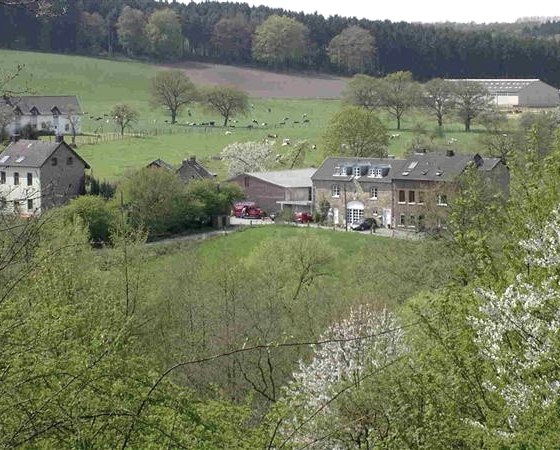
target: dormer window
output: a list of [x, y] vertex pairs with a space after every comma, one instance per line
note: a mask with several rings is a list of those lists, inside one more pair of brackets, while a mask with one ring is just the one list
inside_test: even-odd
[[339, 166], [335, 166], [334, 172], [334, 176], [340, 176], [341, 174], [341, 167]]
[[382, 176], [382, 168], [376, 167], [371, 167], [369, 170], [368, 176], [376, 178], [381, 178]]
[[30, 111], [31, 115], [35, 116], [39, 115], [39, 113], [38, 109], [34, 106]]
[[18, 107], [17, 106], [14, 110], [14, 114], [17, 116], [21, 116], [23, 114], [20, 108]]
[[358, 166], [353, 168], [353, 173], [354, 177], [360, 177], [361, 175], [361, 167]]

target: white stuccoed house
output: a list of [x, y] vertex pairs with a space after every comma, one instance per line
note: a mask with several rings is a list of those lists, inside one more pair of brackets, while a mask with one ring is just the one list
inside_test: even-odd
[[83, 112], [76, 96], [17, 96], [9, 97], [0, 97], [0, 111], [5, 118], [5, 125], [7, 133], [11, 136], [21, 134], [21, 130], [28, 125], [35, 131], [54, 134], [69, 134], [76, 135], [81, 133], [81, 126], [80, 119]]
[[19, 140], [11, 143], [0, 155], [0, 212], [19, 214], [23, 216], [35, 215], [39, 214], [47, 208], [63, 204], [85, 192], [85, 170], [90, 168], [87, 162], [82, 158], [64, 141], [62, 136], [57, 136], [56, 141], [52, 142], [33, 140]]

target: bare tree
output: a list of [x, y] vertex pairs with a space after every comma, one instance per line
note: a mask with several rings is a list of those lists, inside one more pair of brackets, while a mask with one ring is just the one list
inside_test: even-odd
[[452, 82], [440, 78], [436, 78], [427, 82], [424, 86], [422, 99], [424, 104], [431, 114], [437, 117], [438, 127], [442, 127], [444, 117], [454, 105], [453, 86]]
[[185, 74], [180, 70], [171, 70], [167, 71], [158, 72], [152, 80], [152, 103], [157, 106], [161, 106], [168, 110], [171, 116], [171, 124], [176, 123], [176, 118], [178, 113], [184, 106], [197, 100], [198, 94], [195, 86]]
[[136, 122], [138, 118], [138, 112], [129, 105], [127, 104], [118, 104], [113, 107], [111, 114], [113, 120], [120, 128], [121, 132], [121, 136], [124, 136], [124, 130], [128, 127], [132, 125], [132, 123]]

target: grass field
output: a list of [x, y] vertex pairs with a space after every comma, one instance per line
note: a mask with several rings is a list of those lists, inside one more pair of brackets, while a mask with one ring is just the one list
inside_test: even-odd
[[[321, 143], [321, 137], [332, 114], [341, 108], [342, 102], [335, 100], [300, 98], [251, 98], [252, 108], [248, 117], [238, 117], [235, 128], [230, 128], [231, 134], [227, 136], [223, 127], [186, 126], [186, 122], [206, 122], [213, 120], [218, 124], [223, 123], [220, 117], [194, 105], [190, 108], [191, 116], [185, 111], [178, 117], [179, 124], [171, 126], [164, 111], [150, 105], [150, 79], [159, 68], [148, 64], [124, 61], [112, 61], [86, 57], [0, 50], [2, 69], [7, 71], [19, 64], [25, 64], [25, 73], [10, 86], [15, 89], [28, 85], [36, 94], [77, 94], [85, 113], [82, 119], [82, 130], [86, 133], [115, 133], [116, 127], [108, 118], [112, 106], [121, 102], [129, 103], [139, 111], [140, 117], [133, 130], [158, 135], [141, 138], [129, 138], [91, 145], [80, 145], [78, 151], [91, 165], [96, 178], [116, 180], [129, 169], [136, 169], [159, 157], [175, 165], [193, 154], [222, 179], [226, 176], [226, 169], [217, 157], [223, 148], [230, 143], [264, 139], [270, 134], [278, 134], [276, 152], [282, 153], [281, 141], [285, 138], [292, 140], [304, 139], [317, 145], [317, 150], [307, 156], [306, 165], [315, 167], [321, 164], [324, 155]], [[481, 152], [479, 140], [482, 129], [474, 125], [472, 133], [465, 133], [460, 123], [448, 123], [440, 133], [436, 129], [435, 120], [423, 112], [411, 112], [403, 117], [401, 130], [396, 131], [396, 121], [386, 114], [380, 114], [390, 133], [400, 135], [390, 141], [389, 154], [402, 157], [419, 139], [445, 150], [451, 137], [458, 141], [452, 146], [458, 151]], [[254, 118], [260, 125], [248, 129]], [[301, 123], [304, 113], [308, 117], [309, 123]], [[286, 125], [279, 124], [287, 117]], [[264, 79], [261, 90], [267, 85]]]

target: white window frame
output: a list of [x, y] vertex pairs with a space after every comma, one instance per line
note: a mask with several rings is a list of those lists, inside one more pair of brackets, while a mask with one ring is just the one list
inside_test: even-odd
[[361, 167], [357, 166], [353, 168], [353, 174], [355, 178], [357, 178], [361, 176]]
[[378, 187], [374, 186], [370, 188], [370, 199], [373, 200], [377, 200], [378, 198]]
[[448, 204], [447, 195], [443, 194], [438, 194], [437, 197], [437, 205], [440, 206], [448, 206]]
[[340, 198], [340, 185], [336, 184], [332, 184], [331, 187], [331, 197], [334, 198]]

